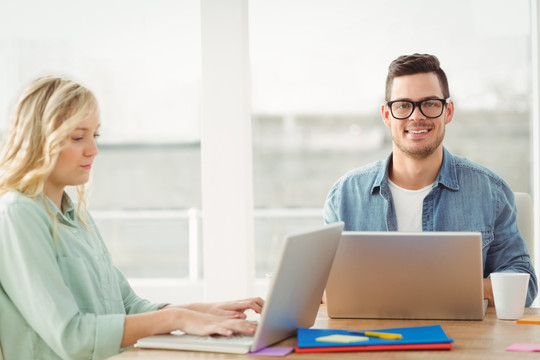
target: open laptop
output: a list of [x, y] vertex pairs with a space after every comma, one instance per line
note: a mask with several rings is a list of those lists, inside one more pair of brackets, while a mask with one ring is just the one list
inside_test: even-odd
[[483, 300], [483, 276], [481, 234], [474, 232], [422, 232], [416, 233], [394, 232], [343, 232], [326, 288], [328, 316], [335, 318], [428, 319], [483, 320], [487, 306], [487, 300]]
[[143, 338], [137, 342], [136, 347], [219, 352], [241, 354], [256, 351], [280, 341], [294, 334], [299, 327], [311, 327], [315, 320], [338, 245], [343, 227], [343, 222], [327, 225], [323, 225], [310, 230], [286, 236], [284, 246], [279, 264], [272, 278], [267, 299], [263, 308], [257, 329], [254, 336], [196, 336], [186, 335], [180, 332]]

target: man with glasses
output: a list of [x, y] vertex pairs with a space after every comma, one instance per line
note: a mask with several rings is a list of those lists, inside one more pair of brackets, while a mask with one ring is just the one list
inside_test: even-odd
[[489, 170], [464, 158], [453, 155], [442, 145], [446, 125], [451, 122], [454, 114], [454, 104], [451, 100], [447, 78], [435, 56], [424, 54], [414, 54], [399, 57], [390, 64], [386, 84], [385, 102], [381, 108], [383, 122], [390, 129], [393, 142], [393, 151], [386, 159], [352, 170], [339, 179], [331, 189], [326, 200], [324, 216], [326, 224], [344, 220], [346, 231], [478, 231], [482, 233], [484, 272], [484, 296], [493, 306], [493, 296], [489, 274], [498, 271], [508, 271], [530, 273], [530, 280], [526, 304], [530, 306], [537, 294], [537, 279], [525, 243], [517, 228], [517, 222], [513, 192], [504, 180]]

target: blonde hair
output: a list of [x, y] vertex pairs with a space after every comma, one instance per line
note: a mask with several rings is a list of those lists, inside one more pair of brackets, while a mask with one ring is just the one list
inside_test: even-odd
[[[88, 89], [73, 81], [56, 77], [44, 77], [33, 81], [23, 92], [17, 102], [10, 127], [0, 150], [0, 196], [8, 191], [15, 191], [31, 198], [35, 198], [43, 194], [45, 182], [55, 166], [59, 154], [66, 146], [65, 140], [89, 112], [97, 110], [97, 102], [95, 97]], [[76, 188], [79, 196], [78, 214], [82, 221], [81, 214], [86, 211], [84, 185], [80, 185]]]

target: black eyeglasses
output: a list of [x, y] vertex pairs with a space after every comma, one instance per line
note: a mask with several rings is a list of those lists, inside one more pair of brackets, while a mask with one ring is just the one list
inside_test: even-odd
[[389, 108], [392, 115], [395, 119], [402, 120], [406, 119], [411, 116], [417, 106], [423, 115], [427, 118], [436, 118], [442, 115], [444, 106], [450, 102], [450, 98], [445, 99], [428, 99], [420, 101], [414, 102], [415, 101], [401, 100], [389, 101], [385, 103]]

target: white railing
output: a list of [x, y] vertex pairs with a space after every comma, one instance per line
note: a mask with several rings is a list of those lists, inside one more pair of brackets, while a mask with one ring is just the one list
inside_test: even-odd
[[[188, 235], [187, 233], [189, 252], [189, 275], [187, 280], [195, 282], [200, 280], [199, 271], [200, 264], [199, 262], [200, 256], [199, 252], [201, 237], [199, 231], [203, 217], [202, 210], [195, 208], [181, 210], [93, 210], [92, 215], [96, 222], [104, 221], [141, 220], [139, 221], [152, 220], [175, 220], [188, 222]], [[322, 221], [322, 209], [316, 208], [300, 208], [296, 209], [276, 208], [271, 209], [258, 209], [254, 210], [254, 215], [255, 221], [269, 219], [313, 219]]]
[[[196, 208], [181, 210], [96, 210], [91, 212], [102, 232], [106, 242], [113, 242], [117, 240], [109, 238], [115, 236], [114, 231], [110, 234], [106, 233], [106, 228], [101, 228], [99, 221], [113, 221], [113, 228], [117, 226], [116, 221], [134, 221], [171, 220], [175, 222], [187, 222], [187, 235], [189, 251], [188, 277], [170, 277], [166, 278], [156, 277], [134, 277], [126, 274], [133, 289], [142, 297], [155, 302], [188, 303], [202, 301], [206, 301], [205, 286], [200, 274], [202, 256], [199, 252], [202, 239], [200, 232], [203, 215], [201, 210]], [[313, 219], [314, 223], [322, 222], [322, 209], [310, 208], [303, 208], [299, 209], [255, 209], [254, 214], [254, 221], [275, 221], [296, 219], [300, 220]], [[268, 289], [268, 278], [256, 278], [254, 286], [254, 296], [260, 296], [265, 297]], [[264, 234], [270, 239], [281, 238], [283, 234]], [[122, 245], [114, 247], [117, 251], [122, 252]], [[283, 226], [280, 231], [287, 231]], [[114, 260], [115, 252], [111, 251]]]

